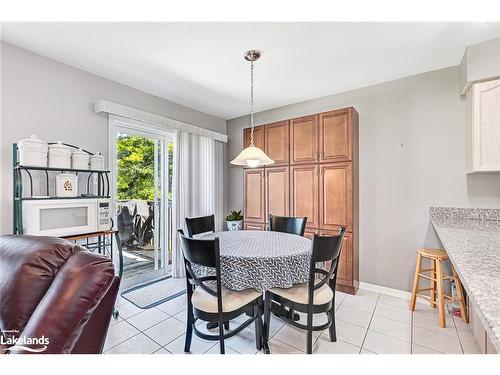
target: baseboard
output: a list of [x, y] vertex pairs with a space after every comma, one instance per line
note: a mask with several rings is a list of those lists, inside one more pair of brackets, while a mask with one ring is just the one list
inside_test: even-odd
[[359, 282], [359, 289], [361, 289], [371, 291], [388, 295], [408, 300], [411, 298], [411, 293], [409, 292], [397, 289], [385, 287], [374, 284], [363, 282]]

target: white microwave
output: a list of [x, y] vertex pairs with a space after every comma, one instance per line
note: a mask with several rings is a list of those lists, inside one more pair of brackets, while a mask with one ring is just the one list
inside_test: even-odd
[[106, 198], [96, 198], [94, 199], [68, 199], [24, 200], [22, 203], [23, 233], [31, 235], [40, 235], [55, 236], [59, 237], [104, 231], [111, 229], [112, 225], [110, 214], [110, 201]]

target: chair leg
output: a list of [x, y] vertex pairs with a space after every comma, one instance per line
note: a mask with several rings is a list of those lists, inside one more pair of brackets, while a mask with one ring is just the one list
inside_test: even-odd
[[451, 266], [453, 278], [454, 277], [457, 294], [458, 299], [459, 298], [460, 307], [462, 318], [463, 319], [465, 323], [469, 323], [468, 313], [466, 307], [465, 302], [465, 298], [461, 282], [453, 266]]
[[422, 257], [418, 252], [417, 255], [417, 259], [416, 263], [414, 279], [413, 284], [411, 300], [410, 299], [409, 309], [412, 311], [416, 310], [415, 309], [419, 279], [419, 275], [421, 268], [421, 261]]
[[260, 351], [262, 348], [262, 317], [260, 303], [258, 303], [258, 305], [254, 307], [254, 316], [256, 317], [255, 324], [255, 331], [256, 349]]
[[218, 322], [219, 334], [220, 350], [220, 354], [225, 354], [224, 335], [224, 322], [220, 321]]
[[224, 329], [228, 330], [230, 329], [230, 325], [229, 321], [225, 322], [224, 323]]
[[306, 353], [308, 354], [312, 354], [312, 336], [313, 330], [312, 332], [313, 315], [311, 311], [309, 311], [307, 315], [307, 334]]
[[445, 305], [444, 289], [443, 280], [442, 262], [440, 260], [436, 260], [437, 282], [437, 300], [438, 314], [439, 324], [441, 328], [446, 328]]
[[336, 342], [337, 340], [336, 332], [335, 317], [335, 304], [333, 300], [332, 305], [332, 306], [330, 310], [330, 315], [332, 320], [330, 325], [329, 328], [329, 333], [330, 341], [332, 342]]
[[269, 344], [268, 343], [269, 339], [270, 325], [270, 321], [271, 307], [272, 303], [270, 295], [267, 291], [265, 294], [264, 307], [264, 314], [263, 335], [263, 347], [266, 353], [266, 354], [270, 354]]
[[432, 288], [430, 292], [430, 304], [432, 308], [436, 308], [436, 278], [437, 280], [436, 273], [436, 261], [435, 259], [431, 259], [431, 278], [432, 278], [430, 287]]
[[187, 322], [186, 331], [185, 344], [184, 351], [186, 352], [190, 352], [190, 348], [192, 339], [194, 320], [194, 318], [192, 310], [188, 307], [187, 312]]

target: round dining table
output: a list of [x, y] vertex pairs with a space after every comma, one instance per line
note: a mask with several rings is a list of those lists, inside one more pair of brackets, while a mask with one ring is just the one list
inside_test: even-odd
[[308, 282], [311, 252], [311, 240], [297, 235], [272, 231], [238, 230], [240, 231], [223, 231], [203, 235], [202, 238], [208, 239], [219, 238], [222, 285], [227, 288], [239, 291], [252, 288], [262, 292], [275, 287], [290, 288], [295, 284]]

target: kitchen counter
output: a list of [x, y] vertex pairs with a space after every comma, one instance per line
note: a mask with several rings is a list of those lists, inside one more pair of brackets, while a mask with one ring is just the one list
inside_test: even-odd
[[470, 302], [475, 308], [492, 343], [500, 353], [500, 209], [470, 209], [439, 207], [432, 207], [430, 211], [431, 221], [451, 261], [455, 268], [466, 291]]

